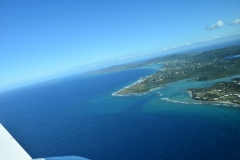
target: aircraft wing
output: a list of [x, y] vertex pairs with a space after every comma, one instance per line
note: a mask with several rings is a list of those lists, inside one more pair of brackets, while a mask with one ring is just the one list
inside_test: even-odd
[[32, 159], [28, 154], [18, 143], [4, 127], [0, 123], [0, 160], [30, 160]]

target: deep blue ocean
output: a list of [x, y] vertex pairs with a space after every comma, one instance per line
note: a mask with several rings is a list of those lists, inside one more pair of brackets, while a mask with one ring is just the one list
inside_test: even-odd
[[154, 91], [142, 96], [115, 97], [111, 94], [134, 82], [142, 76], [146, 76], [154, 72], [154, 70], [144, 68], [124, 71], [108, 74], [89, 76], [76, 75], [2, 92], [0, 94], [0, 121], [4, 126], [30, 155], [31, 157], [36, 158], [73, 155], [85, 157], [94, 160], [116, 160], [141, 159], [145, 160], [164, 159], [178, 159], [182, 160], [191, 159], [197, 160], [208, 159], [239, 159], [240, 155], [240, 108], [235, 106], [210, 104], [192, 100], [185, 88], [210, 86], [217, 81], [199, 82], [190, 82], [185, 80], [170, 84], [163, 88]]

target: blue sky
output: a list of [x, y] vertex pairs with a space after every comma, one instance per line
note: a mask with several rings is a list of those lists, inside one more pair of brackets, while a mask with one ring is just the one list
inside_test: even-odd
[[106, 60], [108, 59], [125, 60], [133, 55], [137, 56], [146, 53], [150, 54], [157, 52], [164, 54], [165, 51], [176, 50], [180, 50], [182, 46], [188, 46], [195, 45], [203, 41], [211, 43], [211, 41], [220, 38], [235, 35], [240, 33], [240, 0], [201, 0], [197, 1], [181, 0], [168, 0], [164, 1], [156, 0], [101, 0], [36, 0], [22, 1], [0, 0], [0, 66], [1, 70], [0, 79], [0, 90], [9, 87], [28, 81], [55, 74], [70, 68]]

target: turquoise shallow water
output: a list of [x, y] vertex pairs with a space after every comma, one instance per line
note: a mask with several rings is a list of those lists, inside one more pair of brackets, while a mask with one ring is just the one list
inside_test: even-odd
[[[240, 155], [240, 110], [238, 107], [222, 105], [214, 105], [192, 100], [189, 95], [185, 90], [189, 87], [202, 87], [211, 85], [216, 81], [202, 82], [189, 82], [185, 80], [170, 84], [166, 87], [154, 91], [142, 96], [114, 97], [110, 94], [134, 82], [140, 77], [153, 73], [154, 71], [150, 69], [138, 69], [102, 75], [90, 76], [75, 76], [59, 79], [56, 81], [43, 83], [0, 93], [0, 121], [33, 158], [42, 157], [70, 155], [77, 155], [92, 159], [173, 159], [238, 159]], [[165, 101], [161, 98], [169, 98]]]

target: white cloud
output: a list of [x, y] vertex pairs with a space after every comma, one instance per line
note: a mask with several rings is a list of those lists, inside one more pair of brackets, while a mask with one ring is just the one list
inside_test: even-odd
[[235, 19], [235, 20], [230, 22], [229, 25], [240, 24], [240, 18], [239, 18]]
[[206, 27], [206, 30], [214, 30], [223, 26], [224, 24], [225, 23], [221, 20], [219, 20], [214, 24], [213, 24], [209, 27], [210, 26]]

